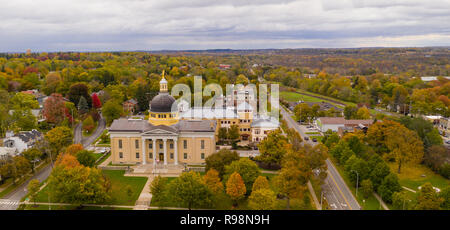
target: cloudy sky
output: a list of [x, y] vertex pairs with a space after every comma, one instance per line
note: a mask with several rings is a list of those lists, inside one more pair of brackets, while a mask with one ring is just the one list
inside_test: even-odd
[[450, 0], [208, 0], [24, 0], [0, 0], [0, 52], [23, 52], [29, 48], [35, 51], [102, 51], [125, 50], [154, 50], [169, 49], [173, 50], [226, 48], [239, 49], [269, 48], [368, 47], [382, 46], [386, 47], [411, 46], [450, 46]]

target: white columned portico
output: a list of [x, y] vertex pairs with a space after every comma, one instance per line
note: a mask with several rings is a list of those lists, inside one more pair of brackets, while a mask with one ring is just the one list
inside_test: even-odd
[[154, 137], [152, 140], [152, 143], [153, 141], [152, 145], [153, 153], [152, 151], [153, 160], [153, 164], [156, 165], [156, 140]]
[[175, 162], [175, 163], [173, 164], [178, 165], [178, 159], [177, 144], [177, 138], [173, 138], [174, 144], [174, 148]]
[[147, 139], [143, 138], [142, 139], [142, 153], [143, 161], [143, 165], [146, 165], [146, 149], [145, 140]]
[[163, 138], [163, 142], [164, 158], [164, 165], [167, 165], [167, 148], [166, 146], [167, 142], [167, 138]]

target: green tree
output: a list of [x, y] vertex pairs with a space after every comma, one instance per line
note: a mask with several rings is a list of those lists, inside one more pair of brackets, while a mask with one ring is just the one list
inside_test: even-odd
[[123, 113], [123, 107], [117, 102], [113, 100], [110, 100], [104, 104], [102, 108], [102, 113], [105, 118], [108, 125], [110, 125], [114, 119], [118, 119]]
[[209, 207], [212, 202], [212, 194], [211, 192], [203, 181], [200, 175], [195, 172], [192, 171], [188, 172], [184, 172], [177, 178], [170, 183], [169, 189], [175, 201], [183, 205], [187, 206], [190, 211], [192, 208], [205, 207]]
[[370, 175], [370, 180], [371, 180], [373, 184], [374, 190], [377, 190], [380, 185], [382, 184], [383, 180], [390, 172], [389, 166], [383, 161], [378, 163], [371, 172]]
[[373, 191], [373, 185], [370, 179], [366, 179], [361, 182], [361, 188], [363, 196], [363, 197], [367, 199], [372, 193]]
[[356, 113], [356, 117], [354, 118], [359, 119], [369, 119], [371, 118], [370, 113], [371, 112], [367, 109], [368, 108], [364, 106], [360, 108], [359, 108]]
[[415, 208], [417, 210], [439, 210], [441, 205], [444, 201], [441, 197], [439, 197], [437, 193], [433, 187], [431, 183], [427, 182], [421, 186], [420, 190], [418, 193], [417, 200], [417, 204]]
[[442, 208], [446, 210], [450, 210], [450, 186], [448, 186], [446, 187], [440, 191], [439, 196], [442, 200], [443, 201], [441, 205]]
[[90, 115], [85, 119], [84, 120], [82, 124], [82, 129], [88, 132], [89, 132], [93, 131], [95, 124], [95, 123], [91, 115]]
[[350, 105], [349, 105], [344, 108], [344, 115], [345, 119], [353, 119], [357, 114], [357, 110], [356, 106]]
[[401, 191], [402, 188], [401, 187], [398, 181], [398, 179], [396, 175], [392, 173], [391, 173], [384, 178], [382, 183], [378, 189], [378, 192], [383, 200], [389, 203], [392, 203], [392, 197], [393, 193]]
[[242, 158], [237, 161], [233, 161], [230, 165], [225, 166], [225, 171], [226, 173], [223, 180], [227, 181], [230, 176], [235, 172], [239, 173], [243, 180], [247, 189], [247, 193], [249, 194], [251, 193], [251, 189], [255, 180], [260, 174], [260, 170], [256, 163], [247, 158]]
[[168, 184], [168, 180], [166, 177], [162, 177], [159, 175], [155, 177], [150, 185], [150, 189], [152, 196], [152, 200], [157, 204], [161, 204], [161, 203], [165, 198], [165, 192]]
[[85, 97], [81, 96], [79, 102], [77, 104], [78, 112], [81, 114], [86, 114], [89, 110], [89, 106]]
[[239, 127], [236, 125], [231, 125], [229, 129], [228, 130], [228, 139], [232, 141], [235, 141], [239, 139]]
[[94, 156], [93, 157], [93, 152], [86, 150], [81, 150], [76, 153], [76, 158], [80, 164], [81, 164], [87, 167], [93, 167], [95, 166], [95, 162], [96, 160]]
[[393, 193], [392, 198], [392, 203], [395, 208], [399, 210], [407, 210], [411, 209], [411, 200], [409, 199], [407, 194], [406, 191], [400, 191], [402, 192], [397, 192]]
[[41, 151], [39, 149], [35, 148], [29, 148], [22, 152], [22, 155], [33, 165], [32, 169], [33, 173], [35, 169], [35, 164], [37, 160], [39, 160], [42, 156], [43, 155]]
[[271, 164], [276, 164], [280, 165], [283, 157], [286, 151], [288, 140], [281, 132], [280, 130], [275, 130], [277, 131], [270, 132], [266, 139], [260, 142], [258, 146], [260, 153], [261, 154], [254, 159], [261, 161], [270, 165]]
[[219, 177], [222, 178], [225, 173], [225, 166], [229, 165], [230, 164], [234, 161], [236, 161], [240, 159], [239, 154], [235, 151], [231, 151], [226, 149], [222, 149], [217, 152], [213, 154], [212, 154], [205, 159], [206, 166], [205, 170], [208, 171], [211, 169], [214, 169], [219, 173]]
[[276, 196], [274, 192], [272, 190], [264, 188], [265, 189], [261, 189], [253, 190], [253, 191], [249, 197], [249, 201], [248, 205], [251, 209], [256, 210], [271, 210], [275, 209], [276, 200]]
[[221, 127], [220, 129], [219, 127], [218, 137], [220, 141], [224, 141], [227, 140], [228, 136], [227, 128], [223, 127]]

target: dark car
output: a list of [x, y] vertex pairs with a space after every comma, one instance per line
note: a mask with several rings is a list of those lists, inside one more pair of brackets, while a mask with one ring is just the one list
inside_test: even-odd
[[312, 139], [313, 142], [317, 142], [317, 139], [315, 138]]
[[304, 140], [308, 141], [309, 139], [309, 137], [304, 137]]

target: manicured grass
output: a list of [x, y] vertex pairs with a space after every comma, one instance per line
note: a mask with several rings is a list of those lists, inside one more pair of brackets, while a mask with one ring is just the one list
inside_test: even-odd
[[[122, 205], [134, 205], [146, 183], [148, 179], [147, 177], [124, 177], [125, 170], [102, 170], [103, 174], [110, 179], [111, 183], [112, 195], [112, 200], [109, 204]], [[126, 188], [127, 184], [131, 186], [133, 193], [130, 198], [127, 194]]]
[[[402, 166], [400, 175], [397, 173], [398, 165], [395, 163], [388, 163], [389, 167], [391, 168], [391, 172], [395, 172], [398, 177], [401, 185], [417, 191], [420, 190], [417, 188], [427, 182], [429, 182], [435, 187], [442, 189], [450, 185], [450, 180], [447, 179], [435, 173], [430, 169], [424, 165], [421, 164], [417, 165], [408, 165]], [[422, 177], [423, 174], [426, 177]]]
[[325, 101], [325, 100], [313, 97], [307, 95], [303, 95], [295, 92], [281, 91], [280, 94], [280, 98], [291, 102], [296, 102], [300, 100], [301, 100], [305, 102], [320, 102]]
[[[72, 205], [51, 205], [51, 210], [132, 210], [131, 208], [127, 208], [107, 207], [94, 207], [90, 206], [88, 207], [86, 206], [80, 207]], [[49, 210], [49, 205], [25, 205], [27, 206], [23, 209], [26, 210]]]
[[102, 156], [104, 155], [100, 153], [91, 153], [91, 155], [95, 158], [95, 162], [96, 161]]

